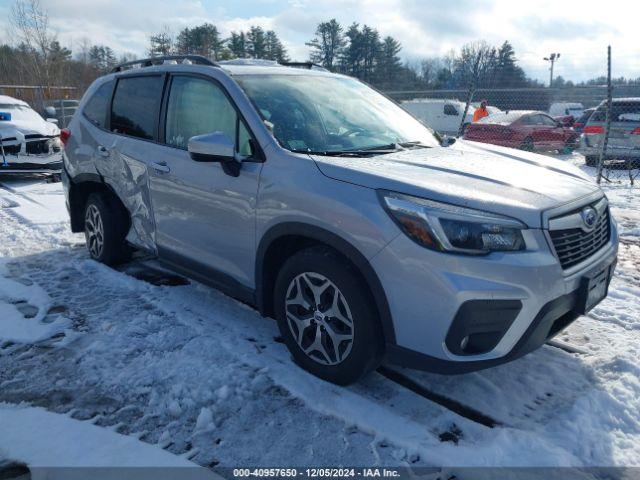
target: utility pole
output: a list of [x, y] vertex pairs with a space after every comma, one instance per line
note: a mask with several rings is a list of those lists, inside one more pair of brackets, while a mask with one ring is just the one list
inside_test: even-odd
[[554, 65], [555, 61], [559, 59], [560, 57], [560, 53], [551, 53], [549, 57], [544, 57], [543, 60], [550, 62], [550, 81], [549, 86], [551, 89], [553, 82], [553, 73]]

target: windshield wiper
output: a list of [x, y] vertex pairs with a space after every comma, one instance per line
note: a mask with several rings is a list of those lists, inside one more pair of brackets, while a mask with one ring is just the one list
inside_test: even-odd
[[404, 148], [432, 148], [431, 146], [423, 144], [422, 142], [418, 141], [408, 141], [410, 142], [406, 142], [398, 143], [398, 145]]
[[312, 155], [328, 156], [347, 157], [362, 157], [394, 153], [394, 152], [398, 150], [362, 150], [364, 149], [356, 150], [334, 151], [318, 151], [304, 150], [301, 149], [297, 150], [290, 150], [293, 152], [298, 153], [302, 153]]
[[419, 141], [410, 141], [412, 142], [394, 143], [379, 145], [351, 150], [331, 151], [314, 151], [301, 149], [291, 150], [296, 153], [304, 153], [312, 155], [331, 156], [354, 157], [363, 157], [377, 155], [383, 155], [392, 153], [413, 148], [431, 148], [430, 146], [426, 145]]

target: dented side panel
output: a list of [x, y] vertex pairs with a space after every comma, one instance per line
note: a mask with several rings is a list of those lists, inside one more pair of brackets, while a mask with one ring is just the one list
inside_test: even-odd
[[131, 227], [126, 238], [129, 243], [157, 255], [156, 234], [156, 229], [149, 187], [149, 175], [147, 163], [142, 159], [149, 155], [149, 149], [157, 146], [148, 142], [143, 142], [114, 135], [110, 135], [111, 139], [111, 145], [103, 145], [107, 151], [103, 153], [97, 152], [96, 170], [113, 189], [129, 211], [131, 220]]

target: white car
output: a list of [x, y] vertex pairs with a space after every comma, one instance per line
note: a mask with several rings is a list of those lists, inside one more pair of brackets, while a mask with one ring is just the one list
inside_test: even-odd
[[572, 116], [575, 120], [582, 116], [584, 112], [584, 106], [582, 103], [570, 102], [559, 102], [551, 104], [548, 112], [551, 117], [559, 117]]
[[[442, 134], [457, 136], [461, 123], [467, 124], [472, 122], [474, 111], [478, 108], [479, 104], [471, 104], [467, 111], [464, 122], [462, 122], [465, 108], [465, 103], [457, 100], [441, 99], [414, 99], [401, 102], [401, 105], [404, 109], [424, 124]], [[489, 106], [487, 108], [490, 115], [501, 112], [497, 107]]]
[[[453, 135], [457, 135], [465, 109], [465, 103], [457, 100], [439, 99], [414, 99], [401, 102], [401, 105], [404, 109], [424, 124], [442, 134]], [[470, 107], [465, 118], [465, 123], [471, 123], [474, 109]]]
[[0, 175], [8, 173], [48, 173], [56, 176], [60, 174], [62, 166], [62, 143], [60, 138], [61, 132], [56, 124], [45, 120], [25, 102], [11, 97], [0, 95]]

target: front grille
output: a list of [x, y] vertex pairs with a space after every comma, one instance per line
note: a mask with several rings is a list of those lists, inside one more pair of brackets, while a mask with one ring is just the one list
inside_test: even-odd
[[43, 140], [31, 140], [26, 142], [26, 154], [38, 155], [45, 154], [49, 153], [49, 139]]
[[609, 209], [608, 207], [603, 210], [598, 219], [595, 227], [591, 232], [586, 232], [581, 228], [577, 228], [558, 230], [552, 230], [549, 232], [557, 255], [563, 269], [567, 269], [585, 260], [594, 254], [604, 246], [610, 240], [610, 218]]

